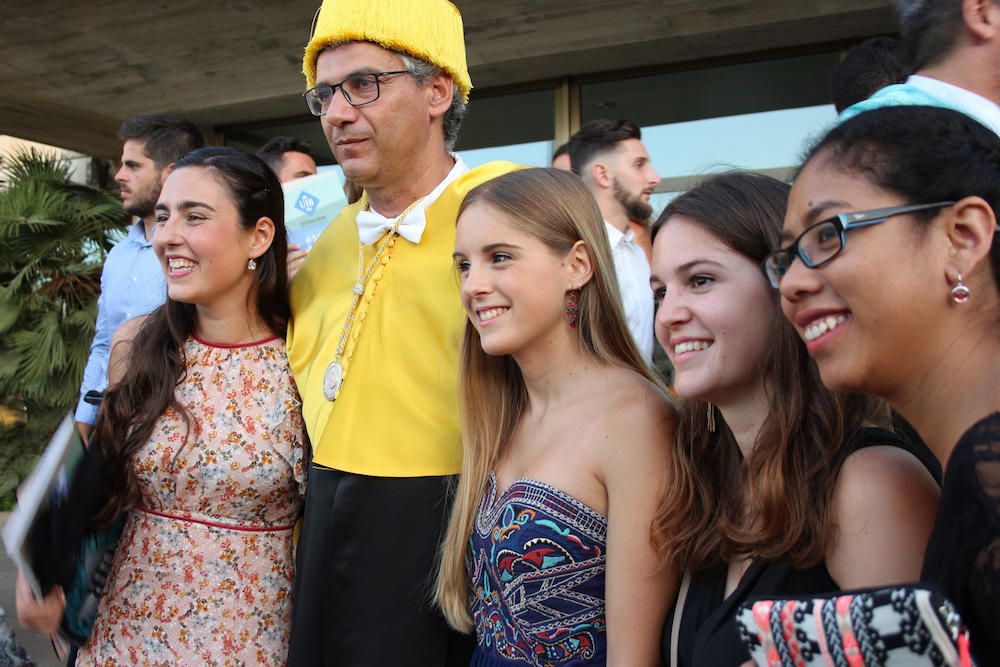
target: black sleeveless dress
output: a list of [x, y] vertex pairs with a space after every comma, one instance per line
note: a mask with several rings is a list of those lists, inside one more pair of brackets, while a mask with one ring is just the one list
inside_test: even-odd
[[[684, 604], [678, 635], [678, 665], [685, 667], [737, 667], [751, 659], [740, 638], [735, 619], [739, 606], [749, 599], [779, 596], [810, 596], [833, 592], [840, 589], [829, 573], [824, 562], [808, 568], [795, 568], [786, 562], [754, 560], [728, 598], [724, 596], [727, 574], [725, 566], [692, 578]], [[871, 446], [897, 446], [913, 454], [940, 484], [940, 465], [923, 443], [909, 444], [885, 429], [864, 428], [850, 441], [848, 455]], [[678, 608], [674, 607], [668, 619], [662, 637], [662, 657], [664, 665], [669, 665], [671, 650], [671, 633]]]
[[938, 511], [925, 556], [921, 578], [923, 582], [937, 586], [956, 606], [970, 632], [970, 648], [979, 665], [1000, 665], [1000, 411], [979, 421], [962, 436], [948, 460]]

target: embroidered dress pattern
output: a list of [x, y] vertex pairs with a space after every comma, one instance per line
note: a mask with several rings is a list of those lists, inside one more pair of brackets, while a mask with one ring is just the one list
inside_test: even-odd
[[169, 408], [159, 420], [148, 442], [131, 461], [140, 486], [142, 507], [129, 513], [89, 643], [80, 652], [76, 665], [284, 665], [287, 653], [294, 568], [292, 557], [292, 528], [301, 511], [305, 486], [304, 459], [306, 444], [299, 397], [289, 371], [283, 340], [273, 339], [245, 347], [213, 347], [192, 339], [185, 344], [186, 372], [175, 393], [191, 416], [190, 435], [183, 416]]
[[524, 665], [543, 666], [604, 665], [606, 659], [605, 580], [607, 519], [562, 491], [534, 480], [517, 480], [498, 498], [495, 476], [491, 476], [478, 511], [470, 546], [471, 605], [478, 643], [471, 665]]

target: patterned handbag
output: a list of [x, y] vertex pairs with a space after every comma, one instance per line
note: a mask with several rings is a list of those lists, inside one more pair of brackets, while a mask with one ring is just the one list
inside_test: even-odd
[[769, 667], [880, 667], [925, 666], [974, 667], [970, 654], [968, 635], [953, 604], [938, 592], [921, 586], [906, 585], [894, 587], [842, 592], [833, 596], [821, 598], [775, 599], [751, 601], [742, 605], [737, 615], [737, 624], [743, 641], [757, 665]]

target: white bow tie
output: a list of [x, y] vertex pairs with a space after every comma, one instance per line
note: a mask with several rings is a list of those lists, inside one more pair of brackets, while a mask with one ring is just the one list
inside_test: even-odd
[[[373, 245], [387, 232], [392, 230], [396, 222], [396, 218], [387, 218], [372, 210], [363, 210], [357, 214], [356, 221], [360, 241], [366, 245]], [[397, 227], [397, 233], [407, 240], [415, 244], [419, 243], [426, 226], [425, 207], [418, 204], [411, 210], [402, 214]]]

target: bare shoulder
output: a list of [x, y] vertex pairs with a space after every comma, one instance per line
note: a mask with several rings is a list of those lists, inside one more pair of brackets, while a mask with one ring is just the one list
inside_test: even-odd
[[672, 433], [676, 420], [677, 412], [669, 397], [655, 385], [637, 373], [626, 369], [616, 369], [607, 399], [609, 403], [608, 417], [616, 426], [625, 427], [632, 424], [646, 428], [653, 428], [661, 431], [666, 430]]
[[126, 321], [117, 328], [113, 334], [109, 357], [108, 370], [109, 385], [114, 383], [121, 379], [125, 372], [129, 353], [131, 349], [133, 340], [135, 339], [148, 316], [144, 315]]
[[609, 446], [603, 448], [606, 465], [612, 468], [643, 466], [654, 463], [658, 466], [666, 460], [666, 454], [672, 442], [676, 421], [676, 411], [668, 396], [653, 384], [635, 372], [617, 368], [611, 375], [603, 395], [603, 407], [600, 418], [596, 420], [594, 433], [603, 439]]
[[867, 447], [850, 454], [842, 465], [835, 488], [835, 504], [839, 507], [864, 509], [868, 503], [878, 500], [883, 501], [887, 497], [903, 500], [932, 491], [936, 492], [937, 486], [932, 476], [914, 455], [900, 447], [886, 444]]
[[142, 326], [148, 318], [148, 315], [143, 315], [128, 320], [121, 324], [114, 333], [112, 338], [113, 344], [118, 343], [122, 343], [131, 344], [131, 341], [135, 338]]
[[868, 447], [853, 453], [844, 461], [835, 486], [832, 508], [835, 537], [826, 557], [828, 571], [841, 588], [850, 588], [884, 585], [915, 580], [919, 575], [927, 540], [933, 525], [939, 493], [938, 487], [932, 476], [914, 455], [899, 447], [887, 444]]

